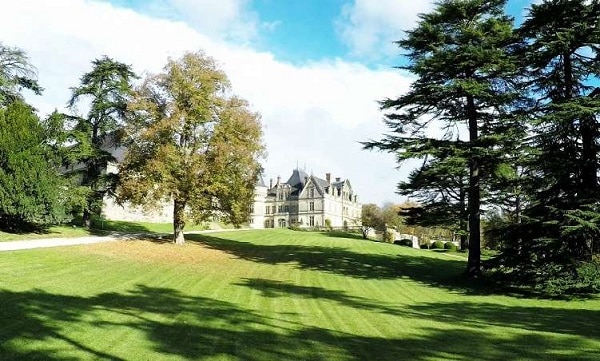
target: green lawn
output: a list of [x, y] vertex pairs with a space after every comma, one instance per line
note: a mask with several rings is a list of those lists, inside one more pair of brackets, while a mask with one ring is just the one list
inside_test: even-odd
[[0, 253], [0, 360], [288, 360], [598, 360], [600, 352], [600, 300], [548, 300], [491, 294], [481, 287], [471, 287], [460, 279], [465, 260], [449, 254], [438, 253], [326, 234], [280, 230], [231, 232], [188, 236], [189, 242], [185, 246], [145, 241], [112, 242], [94, 245]]

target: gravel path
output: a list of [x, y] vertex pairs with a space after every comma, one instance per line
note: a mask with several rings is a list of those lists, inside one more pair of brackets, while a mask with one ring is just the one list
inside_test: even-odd
[[[140, 238], [148, 234], [113, 234], [115, 235], [103, 236], [89, 236], [74, 238], [57, 238], [39, 239], [15, 241], [0, 242], [0, 252], [5, 251], [9, 251], [29, 249], [53, 247], [89, 244], [112, 241], [132, 239]], [[229, 229], [209, 230], [184, 232], [185, 234], [204, 233], [214, 233], [218, 232], [251, 230], [247, 228], [243, 228], [239, 229]]]
[[88, 244], [118, 240], [124, 238], [121, 236], [85, 236], [87, 237], [69, 238], [55, 238], [41, 239], [17, 241], [0, 242], [0, 251], [8, 251], [28, 249], [52, 247]]

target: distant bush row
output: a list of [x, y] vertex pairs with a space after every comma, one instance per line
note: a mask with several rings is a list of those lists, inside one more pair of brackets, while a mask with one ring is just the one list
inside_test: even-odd
[[422, 249], [443, 249], [451, 251], [456, 251], [458, 247], [453, 243], [449, 241], [446, 242], [437, 240], [439, 241], [435, 241], [428, 245], [429, 244], [421, 244], [420, 247]]

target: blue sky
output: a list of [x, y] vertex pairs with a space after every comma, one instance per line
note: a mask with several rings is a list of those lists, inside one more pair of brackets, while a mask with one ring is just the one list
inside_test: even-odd
[[[234, 93], [245, 98], [262, 117], [267, 155], [263, 161], [266, 180], [280, 176], [286, 180], [297, 164], [306, 166], [305, 170], [324, 179], [326, 173], [350, 180], [362, 203], [400, 202], [404, 200], [395, 194], [396, 184], [407, 176], [418, 162], [408, 162], [398, 167], [392, 154], [362, 151], [361, 141], [380, 138], [386, 131], [377, 101], [403, 94], [413, 80], [411, 75], [392, 68], [401, 63], [400, 51], [392, 42], [402, 37], [402, 30], [413, 28], [418, 18], [417, 14], [431, 9], [434, 1], [424, 0], [51, 0], [4, 0], [1, 8], [12, 15], [0, 23], [3, 44], [24, 49], [38, 70], [40, 83], [45, 89], [42, 96], [27, 96], [43, 117], [55, 109], [62, 110], [70, 96], [70, 88], [76, 86], [81, 75], [88, 70], [93, 59], [106, 55], [130, 65], [139, 74], [159, 72], [169, 57], [179, 57], [185, 52], [202, 50], [214, 58], [230, 78]], [[507, 8], [519, 21], [531, 0], [511, 0]]]
[[[279, 60], [299, 64], [326, 59], [340, 58], [360, 62], [371, 67], [390, 66], [402, 61], [398, 51], [394, 52], [387, 49], [378, 52], [378, 48], [373, 48], [368, 54], [354, 51], [351, 44], [344, 37], [344, 26], [358, 15], [359, 9], [352, 9], [357, 5], [350, 0], [243, 0], [238, 2], [240, 12], [244, 12], [254, 21], [258, 22], [256, 34], [248, 38], [232, 36], [223, 37], [228, 41], [249, 45], [258, 50], [271, 52]], [[174, 2], [155, 0], [151, 1], [139, 0], [102, 0], [118, 6], [134, 9], [152, 16], [166, 18], [185, 22], [190, 20], [186, 10], [192, 8], [188, 5], [180, 6], [187, 1]], [[521, 21], [526, 10], [531, 4], [533, 0], [509, 0], [507, 4], [507, 12], [514, 17], [517, 23]], [[420, 2], [421, 6], [412, 6], [416, 11], [428, 9], [431, 1], [415, 0], [391, 0], [397, 3], [411, 4]], [[393, 39], [398, 39], [402, 34], [401, 30], [411, 28], [399, 20]], [[365, 2], [377, 5], [379, 0], [366, 0]], [[411, 11], [411, 5], [405, 6], [407, 13]], [[202, 23], [202, 17], [198, 17], [198, 23]], [[206, 0], [200, 0], [195, 3], [200, 3]], [[194, 4], [194, 0], [186, 2]], [[390, 39], [379, 39], [384, 41]]]

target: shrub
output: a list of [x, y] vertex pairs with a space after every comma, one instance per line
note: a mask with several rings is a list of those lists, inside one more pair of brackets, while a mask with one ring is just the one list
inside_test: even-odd
[[446, 242], [443, 247], [444, 249], [452, 251], [456, 251], [457, 247], [456, 245], [451, 242]]
[[586, 262], [579, 266], [577, 270], [578, 277], [580, 286], [583, 290], [591, 293], [595, 293], [600, 292], [600, 263], [596, 262]]
[[394, 236], [393, 232], [390, 232], [386, 230], [383, 234], [383, 238], [384, 242], [393, 243], [394, 241]]
[[444, 242], [438, 240], [433, 242], [430, 247], [432, 249], [444, 249]]
[[429, 249], [429, 248], [428, 244], [420, 244], [420, 248], [423, 249]]

